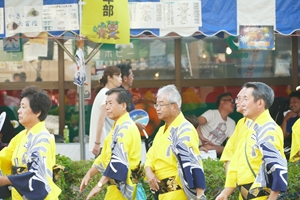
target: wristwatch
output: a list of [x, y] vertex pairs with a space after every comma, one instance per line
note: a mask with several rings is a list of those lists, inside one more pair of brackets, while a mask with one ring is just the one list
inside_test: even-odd
[[206, 198], [205, 194], [203, 194], [198, 196], [197, 195], [196, 200], [206, 200]]
[[102, 189], [103, 185], [100, 181], [99, 181], [97, 185], [98, 187]]

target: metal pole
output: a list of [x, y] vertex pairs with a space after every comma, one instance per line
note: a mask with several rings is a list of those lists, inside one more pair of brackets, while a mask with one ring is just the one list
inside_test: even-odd
[[77, 86], [77, 90], [79, 94], [79, 114], [80, 118], [79, 123], [79, 131], [80, 149], [80, 156], [81, 160], [85, 160], [86, 159], [85, 146], [85, 114], [84, 97], [84, 86], [81, 87]]
[[[85, 114], [84, 97], [84, 85], [81, 87], [77, 86], [77, 90], [79, 94], [79, 113], [80, 117], [79, 128], [80, 149], [81, 154], [80, 156], [81, 160], [85, 160], [85, 140], [84, 142], [85, 134]], [[83, 3], [82, 0], [79, 0], [79, 26], [81, 30], [82, 12], [82, 7]], [[81, 38], [81, 31], [79, 34]]]

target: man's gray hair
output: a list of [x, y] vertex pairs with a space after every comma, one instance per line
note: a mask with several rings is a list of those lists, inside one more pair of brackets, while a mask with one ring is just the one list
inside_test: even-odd
[[265, 103], [265, 109], [269, 109], [272, 104], [274, 100], [274, 93], [273, 89], [264, 83], [260, 82], [248, 82], [244, 84], [244, 87], [248, 88], [252, 88], [254, 89], [252, 94], [255, 102], [260, 99], [263, 99]]
[[179, 92], [175, 86], [176, 85], [171, 84], [169, 85], [168, 85], [161, 87], [158, 91], [157, 96], [162, 96], [166, 97], [170, 104], [171, 103], [176, 103], [178, 105], [179, 111], [181, 108], [182, 101], [181, 96]]

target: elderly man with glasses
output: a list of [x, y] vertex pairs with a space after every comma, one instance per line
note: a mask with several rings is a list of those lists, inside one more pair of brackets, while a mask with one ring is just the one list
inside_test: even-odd
[[182, 102], [180, 94], [174, 85], [168, 85], [159, 89], [157, 95], [157, 100], [155, 106], [158, 118], [165, 121], [165, 125], [160, 128], [154, 139], [153, 144], [146, 155], [145, 170], [150, 188], [155, 194], [156, 199], [160, 199], [171, 200], [175, 199], [186, 200], [194, 199], [201, 200], [205, 200], [204, 190], [206, 185], [202, 163], [198, 147], [199, 143], [199, 139], [196, 130], [192, 124], [186, 120], [181, 111], [181, 104]]
[[201, 141], [203, 147], [209, 150], [216, 150], [218, 156], [221, 156], [222, 152], [223, 152], [224, 146], [222, 146], [223, 142], [233, 134], [235, 127], [235, 121], [228, 116], [230, 114], [234, 111], [234, 101], [231, 93], [227, 92], [219, 95], [217, 98], [216, 104], [218, 109], [213, 110], [209, 110], [204, 113], [198, 117], [199, 126], [197, 128], [198, 134]]

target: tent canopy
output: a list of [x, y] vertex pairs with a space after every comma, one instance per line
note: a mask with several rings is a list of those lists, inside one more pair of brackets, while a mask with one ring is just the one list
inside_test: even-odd
[[[202, 25], [198, 31], [203, 34], [207, 36], [211, 36], [215, 35], [220, 32], [226, 32], [231, 35], [236, 36], [238, 35], [237, 24], [238, 19], [237, 12], [237, 0], [201, 0], [202, 8]], [[275, 0], [276, 10], [276, 26], [275, 30], [279, 33], [283, 35], [289, 35], [298, 30], [300, 30], [300, 0]], [[160, 29], [131, 29], [129, 33], [133, 36], [138, 36], [145, 32], [150, 32], [156, 36], [160, 36]], [[129, 2], [161, 2], [158, 0], [129, 0]], [[191, 36], [195, 33], [190, 33]]]
[[[198, 31], [194, 32], [187, 33], [185, 32], [184, 34], [179, 31], [175, 33], [182, 36], [190, 36], [196, 34], [194, 33], [202, 34], [206, 36], [212, 36], [217, 34], [221, 32], [225, 32], [229, 34], [234, 36], [238, 35], [238, 30], [237, 0], [201, 0], [202, 23], [202, 27], [198, 27]], [[289, 35], [300, 29], [300, 0], [274, 0], [276, 8], [276, 20], [275, 31], [280, 34], [285, 35]], [[142, 29], [130, 29], [130, 35], [134, 37], [139, 36], [145, 33], [150, 33], [155, 36], [163, 36], [160, 29], [150, 29], [144, 28]], [[76, 5], [80, 6], [79, 0], [44, 0], [42, 5], [44, 5], [78, 4]], [[0, 34], [0, 38], [6, 37], [5, 14], [5, 0], [0, 0], [0, 11], [2, 8], [2, 15], [4, 19], [2, 23], [4, 33]], [[78, 36], [79, 30], [65, 30], [61, 31], [48, 31], [49, 35], [56, 37], [61, 36], [66, 32], [70, 32]], [[129, 0], [129, 2], [160, 2], [160, 0]], [[169, 32], [175, 32], [174, 30]], [[0, 23], [1, 26], [1, 20]]]

